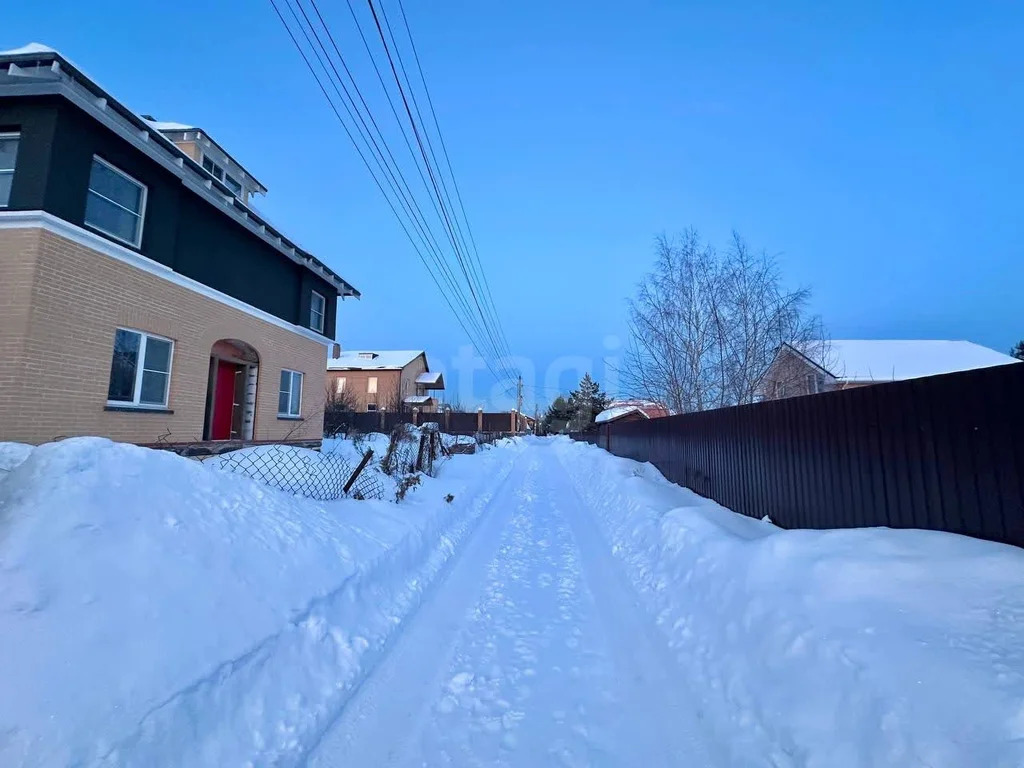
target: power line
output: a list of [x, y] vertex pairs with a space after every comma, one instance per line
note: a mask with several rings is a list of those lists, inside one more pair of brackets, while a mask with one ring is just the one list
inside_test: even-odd
[[[312, 63], [281, 11], [275, 0], [270, 0], [275, 12], [288, 34], [290, 38], [317, 84], [356, 151], [370, 175], [378, 189], [384, 197], [390, 209], [395, 216], [421, 261], [427, 269], [435, 285], [442, 294], [443, 298], [462, 329], [472, 342], [476, 336], [469, 331], [460, 313], [454, 307], [428, 263], [391, 198], [385, 190], [384, 186], [368, 160], [366, 155], [349, 126], [345, 121]], [[316, 50], [293, 9], [289, 4], [289, 8], [291, 12], [314, 54], [316, 54]], [[500, 381], [507, 379], [507, 372], [504, 377], [498, 374], [491, 365], [490, 361], [485, 357], [484, 362], [489, 371]], [[317, 56], [318, 61], [323, 69], [327, 79], [331, 79], [328, 71], [321, 58]], [[332, 83], [344, 106], [348, 107], [336, 85], [333, 80]], [[483, 345], [478, 341], [474, 341], [475, 346], [483, 352]], [[355, 121], [351, 110], [347, 109], [351, 120]], [[362, 139], [369, 145], [364, 134], [359, 134]], [[377, 162], [380, 169], [382, 161], [375, 156]], [[392, 193], [396, 194], [396, 188], [392, 183]], [[409, 218], [415, 218], [408, 211]], [[461, 296], [461, 291], [455, 291]], [[467, 313], [470, 318], [473, 313]]]
[[[398, 46], [383, 7], [379, 17], [373, 0], [367, 0], [377, 30], [422, 158], [428, 171], [434, 191], [444, 213], [444, 222], [457, 260], [469, 287], [472, 298], [487, 331], [493, 348], [498, 357], [498, 362], [509, 376], [515, 376], [502, 357], [502, 344], [499, 340], [501, 333], [498, 326], [489, 320], [478, 295], [479, 281], [474, 279], [472, 269], [467, 268], [468, 253], [464, 256], [465, 243], [453, 212], [447, 211], [451, 204], [441, 173], [435, 173], [430, 157], [436, 162], [425, 125], [418, 129], [413, 108], [422, 123], [422, 116]], [[381, 24], [382, 17], [392, 43], [390, 47]], [[403, 87], [399, 69], [404, 77], [408, 88]], [[390, 48], [394, 49], [394, 57]]]
[[487, 302], [494, 320], [499, 326], [504, 344], [504, 351], [511, 355], [507, 341], [501, 328], [489, 283], [480, 261], [479, 253], [458, 184], [440, 126], [427, 83], [405, 10], [403, 0], [398, 0], [399, 8], [416, 65], [433, 122], [461, 212], [472, 247], [472, 252], [485, 289]]
[[[460, 267], [467, 280], [472, 297], [480, 315], [484, 318], [484, 313], [481, 307], [459, 246], [451, 217], [443, 202], [437, 179], [424, 146], [424, 140], [418, 128], [401, 78], [395, 64], [395, 58], [400, 58], [396, 47], [396, 54], [393, 58], [373, 0], [367, 0], [372, 15], [408, 118], [412, 128], [413, 134], [429, 176], [436, 196], [441, 205], [444, 223]], [[494, 348], [499, 349], [489, 324], [485, 323]], [[393, 44], [395, 38], [391, 35]]]
[[[429, 251], [456, 297], [463, 305], [477, 333], [483, 333], [481, 326], [474, 318], [467, 301], [450, 269], [441, 254], [441, 250], [392, 153], [386, 142], [380, 129], [328, 28], [324, 27], [338, 55], [339, 59], [366, 111], [373, 129], [367, 122], [334, 64], [326, 48], [301, 3], [297, 1], [297, 5], [309, 29], [300, 22], [293, 6], [288, 5], [292, 15], [350, 117], [353, 122], [358, 118], [359, 122], [355, 127], [368, 148], [372, 150], [378, 168], [389, 177], [391, 189], [410, 218], [425, 248]], [[323, 53], [323, 58], [312, 43], [310, 31]], [[331, 79], [327, 64], [333, 70], [336, 80]], [[379, 144], [373, 134], [374, 129], [381, 140]], [[384, 150], [390, 160], [390, 165], [384, 156]], [[313, 3], [317, 15], [322, 20], [318, 10]]]

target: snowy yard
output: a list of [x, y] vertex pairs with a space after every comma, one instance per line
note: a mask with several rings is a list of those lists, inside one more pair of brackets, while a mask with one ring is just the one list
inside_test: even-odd
[[565, 439], [507, 441], [474, 456], [456, 456], [402, 500], [316, 502], [173, 455], [84, 437], [31, 449], [0, 443], [0, 766], [678, 765], [683, 766], [1021, 766], [1024, 761], [1024, 555], [1016, 548], [941, 533], [885, 530], [789, 531], [738, 515], [664, 480], [656, 470]]

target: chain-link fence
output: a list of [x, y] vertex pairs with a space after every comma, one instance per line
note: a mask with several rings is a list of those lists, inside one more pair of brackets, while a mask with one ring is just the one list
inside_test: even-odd
[[344, 498], [365, 499], [382, 499], [395, 491], [395, 487], [403, 483], [410, 487], [409, 478], [422, 473], [434, 477], [446, 459], [456, 452], [472, 452], [477, 442], [468, 437], [465, 444], [456, 443], [447, 445], [436, 424], [426, 424], [418, 428], [400, 422], [393, 428], [384, 456], [375, 456], [373, 450], [367, 450], [359, 459], [354, 459], [352, 453], [324, 453], [286, 445], [265, 445], [246, 448], [203, 459], [209, 465], [223, 471], [246, 476], [274, 488], [315, 500], [328, 501]]
[[[223, 471], [247, 476], [271, 487], [320, 501], [336, 500], [347, 496], [364, 499], [383, 497], [383, 487], [381, 481], [365, 470], [366, 461], [357, 466], [341, 455], [311, 451], [283, 445], [270, 445], [239, 450], [211, 458], [208, 463]], [[361, 472], [355, 476], [357, 467]]]

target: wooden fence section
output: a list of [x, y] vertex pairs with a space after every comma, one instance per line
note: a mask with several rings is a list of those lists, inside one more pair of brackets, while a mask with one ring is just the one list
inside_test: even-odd
[[785, 528], [906, 527], [947, 531], [1024, 546], [1024, 363], [670, 417], [604, 426], [595, 432], [577, 436], [624, 457], [653, 463], [668, 478], [747, 516], [767, 516]]

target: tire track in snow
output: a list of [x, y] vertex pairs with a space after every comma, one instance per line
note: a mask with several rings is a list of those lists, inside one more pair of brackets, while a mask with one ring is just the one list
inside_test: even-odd
[[514, 471], [495, 498], [494, 507], [429, 604], [425, 604], [370, 680], [310, 761], [311, 766], [384, 765], [670, 765], [711, 766], [725, 763], [712, 759], [702, 738], [699, 718], [663, 641], [620, 576], [585, 507], [562, 473], [555, 452], [536, 440], [523, 455], [530, 465]]
[[422, 701], [415, 697], [433, 682], [469, 607], [479, 591], [479, 576], [497, 547], [498, 540], [511, 511], [507, 504], [506, 493], [525, 472], [521, 457], [491, 495], [490, 501], [478, 517], [479, 523], [438, 578], [429, 596], [408, 620], [404, 629], [370, 675], [362, 681], [335, 720], [327, 725], [319, 740], [308, 752], [306, 764], [315, 768], [361, 765], [393, 765], [402, 752], [409, 734], [416, 731]]

